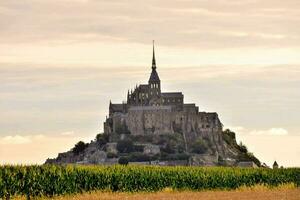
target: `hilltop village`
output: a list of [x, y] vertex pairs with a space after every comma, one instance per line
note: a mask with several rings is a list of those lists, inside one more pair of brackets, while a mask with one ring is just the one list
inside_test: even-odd
[[78, 142], [73, 149], [67, 152], [59, 154], [57, 158], [53, 159], [48, 159], [45, 163], [50, 163], [63, 164], [67, 163], [90, 164], [129, 164], [162, 165], [192, 165], [215, 166], [237, 166], [256, 167], [261, 165], [260, 161], [252, 154], [248, 152], [244, 145], [236, 143], [235, 133], [228, 130], [223, 130], [223, 126], [216, 112], [209, 112], [199, 111], [199, 107], [192, 103], [185, 103], [183, 92], [165, 92], [161, 91], [161, 82], [157, 69], [155, 55], [154, 44], [153, 49], [151, 73], [147, 84], [136, 85], [134, 89], [128, 90], [127, 95], [127, 101], [120, 103], [109, 103], [109, 112], [104, 124], [104, 133], [98, 134], [94, 140], [87, 144], [83, 142]]

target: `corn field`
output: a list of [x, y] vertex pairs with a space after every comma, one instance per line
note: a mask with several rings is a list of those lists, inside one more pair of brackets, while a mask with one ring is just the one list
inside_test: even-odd
[[270, 186], [275, 186], [288, 183], [293, 183], [299, 187], [300, 185], [300, 168], [279, 169], [245, 168], [206, 167], [170, 167], [148, 166], [72, 166], [44, 165], [40, 166], [36, 165], [30, 166], [12, 166], [6, 165], [0, 167], [0, 198], [7, 199], [16, 196], [26, 196], [27, 198], [43, 196], [49, 197], [58, 195], [71, 194], [97, 190], [123, 191], [127, 192], [150, 191], [158, 191], [167, 188], [172, 188], [178, 190], [200, 190], [223, 189], [235, 189], [242, 186], [252, 186], [258, 184], [262, 184]]

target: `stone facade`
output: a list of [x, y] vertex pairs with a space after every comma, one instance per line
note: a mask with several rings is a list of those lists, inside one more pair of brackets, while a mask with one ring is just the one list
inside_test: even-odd
[[[183, 92], [161, 92], [161, 82], [158, 74], [156, 70], [156, 64], [154, 51], [154, 47], [153, 50], [152, 69], [148, 84], [143, 84], [135, 87], [134, 90], [128, 90], [127, 101], [120, 104], [114, 104], [110, 102], [109, 109], [109, 116], [104, 123], [104, 133], [110, 134], [115, 133], [121, 134], [125, 133], [129, 133], [133, 135], [170, 134], [177, 132], [183, 133], [186, 140], [188, 141], [192, 141], [199, 137], [206, 138], [217, 144], [220, 143], [220, 135], [222, 132], [222, 125], [216, 113], [199, 112], [199, 108], [194, 103], [185, 103]], [[221, 149], [216, 149], [220, 153]]]

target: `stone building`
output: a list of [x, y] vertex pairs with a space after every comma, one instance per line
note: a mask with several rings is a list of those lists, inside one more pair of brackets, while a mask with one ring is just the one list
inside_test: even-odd
[[219, 137], [222, 131], [222, 125], [216, 113], [199, 112], [199, 108], [193, 103], [184, 103], [184, 96], [182, 92], [161, 92], [161, 82], [157, 70], [154, 47], [153, 44], [153, 54], [151, 72], [148, 84], [142, 84], [134, 88], [134, 90], [128, 90], [127, 97], [127, 102], [116, 104], [110, 102], [109, 109], [109, 116], [104, 123], [104, 133], [129, 133], [133, 135], [164, 134], [171, 134], [177, 132], [185, 134], [186, 140], [193, 140], [199, 136], [208, 138], [217, 144], [220, 139]]
[[[182, 92], [161, 92], [161, 82], [157, 69], [153, 44], [153, 54], [151, 72], [148, 83], [137, 86], [132, 90], [128, 90], [126, 101], [117, 104], [110, 102], [109, 107], [109, 114], [104, 123], [104, 134], [99, 136], [103, 138], [94, 140], [83, 150], [79, 153], [74, 151], [74, 148], [69, 151], [64, 153], [60, 153], [56, 159], [48, 159], [45, 163], [70, 163], [93, 164], [115, 164], [119, 162], [119, 158], [124, 158], [129, 159], [130, 164], [180, 165], [193, 165], [214, 166], [218, 165], [227, 166], [254, 166], [253, 162], [260, 166], [258, 159], [251, 157], [246, 153], [241, 151], [236, 143], [235, 134], [232, 132], [223, 132], [223, 126], [219, 118], [217, 113], [200, 111], [196, 104], [184, 102], [184, 96]], [[127, 148], [125, 152], [124, 146]]]

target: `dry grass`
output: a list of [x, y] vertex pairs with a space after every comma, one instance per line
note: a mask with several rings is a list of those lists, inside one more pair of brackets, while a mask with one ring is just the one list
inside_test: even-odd
[[[110, 192], [94, 192], [75, 195], [56, 197], [55, 200], [300, 200], [300, 188], [296, 188], [293, 184], [288, 184], [274, 188], [270, 188], [266, 186], [262, 185], [258, 185], [253, 187], [242, 187], [236, 190], [228, 191], [174, 191], [170, 188], [166, 188], [166, 189], [160, 192], [148, 193], [132, 193]], [[24, 198], [20, 198], [20, 200]]]

